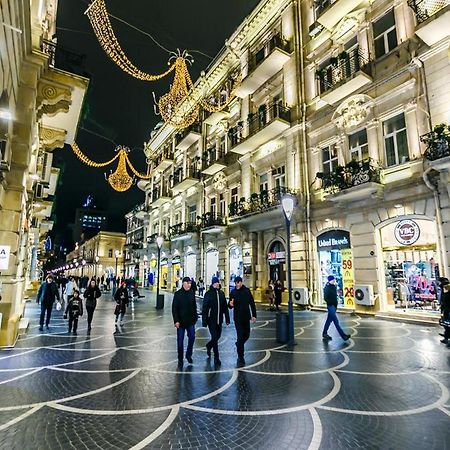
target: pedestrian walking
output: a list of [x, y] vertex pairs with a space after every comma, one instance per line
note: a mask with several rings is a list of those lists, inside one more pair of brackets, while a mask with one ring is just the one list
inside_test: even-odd
[[274, 286], [274, 287], [275, 307], [277, 311], [280, 310], [279, 306], [281, 305], [282, 299], [282, 293], [284, 290], [284, 289], [280, 280], [277, 280]]
[[64, 319], [69, 319], [68, 326], [68, 333], [72, 333], [72, 326], [73, 328], [73, 334], [75, 335], [77, 334], [78, 318], [83, 315], [83, 307], [81, 298], [78, 290], [74, 290], [71, 298], [68, 303], [66, 310], [65, 309]]
[[199, 296], [202, 297], [203, 297], [205, 288], [205, 286], [204, 282], [202, 278], [199, 278], [198, 281], [198, 286]]
[[274, 292], [275, 286], [273, 280], [269, 280], [268, 287], [266, 291], [268, 302], [269, 300], [269, 310], [271, 311], [275, 310], [275, 302], [274, 304], [275, 296], [275, 290]]
[[182, 287], [174, 294], [172, 306], [172, 313], [174, 324], [177, 329], [177, 341], [178, 363], [180, 369], [183, 365], [184, 343], [185, 334], [187, 333], [188, 339], [188, 343], [186, 353], [186, 359], [191, 365], [193, 361], [192, 357], [195, 338], [195, 325], [198, 319], [197, 307], [194, 293], [191, 288], [191, 279], [188, 277], [184, 277], [182, 281]]
[[45, 318], [46, 329], [49, 330], [49, 324], [51, 316], [53, 305], [56, 300], [60, 301], [59, 292], [53, 277], [51, 274], [46, 276], [46, 281], [42, 283], [38, 291], [37, 298], [37, 303], [41, 305], [40, 324], [39, 331], [43, 331], [44, 320]]
[[69, 301], [73, 295], [74, 290], [78, 290], [78, 288], [77, 284], [75, 280], [72, 276], [70, 276], [65, 288], [65, 293], [67, 301]]
[[236, 276], [235, 279], [235, 288], [231, 291], [228, 306], [230, 309], [234, 309], [234, 319], [237, 337], [236, 345], [238, 356], [238, 364], [245, 365], [244, 352], [244, 347], [246, 342], [250, 336], [250, 322], [255, 323], [257, 316], [255, 302], [250, 290], [244, 285], [240, 276]]
[[202, 323], [204, 327], [208, 327], [211, 338], [210, 340], [206, 345], [208, 359], [211, 357], [211, 349], [214, 353], [214, 364], [219, 367], [221, 363], [219, 356], [218, 343], [221, 336], [223, 320], [225, 315], [225, 320], [227, 327], [230, 323], [230, 318], [226, 300], [224, 293], [219, 288], [219, 279], [213, 276], [210, 288], [206, 293], [203, 300], [202, 311]]
[[89, 285], [84, 293], [86, 311], [87, 311], [88, 332], [92, 331], [91, 330], [91, 326], [94, 312], [97, 305], [97, 299], [101, 296], [101, 292], [95, 280], [96, 279], [92, 279], [89, 284]]
[[450, 283], [447, 279], [443, 279], [441, 289], [440, 305], [441, 307], [441, 323], [444, 328], [444, 333], [443, 338], [440, 342], [450, 347]]
[[341, 327], [336, 313], [338, 303], [337, 300], [337, 291], [336, 280], [333, 275], [328, 275], [328, 281], [324, 288], [324, 299], [327, 305], [328, 315], [323, 329], [322, 336], [324, 340], [330, 340], [333, 338], [328, 335], [328, 330], [331, 323], [333, 322], [338, 332], [343, 340], [346, 341], [352, 337], [344, 332]]
[[116, 306], [114, 314], [116, 315], [115, 321], [116, 325], [120, 314], [120, 325], [123, 325], [123, 320], [126, 312], [126, 308], [129, 303], [129, 296], [128, 291], [126, 287], [126, 283], [123, 281], [120, 286], [115, 293], [114, 298], [116, 302]]
[[197, 284], [194, 279], [193, 277], [191, 280], [191, 289], [194, 293], [194, 295], [196, 295], [197, 289]]

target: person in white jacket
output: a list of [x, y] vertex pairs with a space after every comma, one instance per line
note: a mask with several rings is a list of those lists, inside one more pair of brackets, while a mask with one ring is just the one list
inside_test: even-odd
[[74, 278], [72, 276], [68, 278], [70, 279], [69, 280], [66, 285], [65, 291], [65, 295], [68, 303], [73, 296], [74, 290], [78, 290], [78, 287], [76, 282]]

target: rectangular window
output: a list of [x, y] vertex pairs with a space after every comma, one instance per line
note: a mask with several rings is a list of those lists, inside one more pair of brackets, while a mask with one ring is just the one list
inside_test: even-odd
[[180, 215], [181, 214], [177, 213], [175, 215], [175, 224], [179, 224], [180, 222]]
[[110, 249], [108, 251], [108, 257], [111, 258], [113, 257], [113, 251], [114, 250]]
[[267, 173], [264, 174], [259, 176], [259, 186], [260, 192], [267, 191], [269, 188], [269, 177]]
[[189, 222], [194, 223], [196, 223], [197, 213], [196, 209], [196, 205], [192, 205], [194, 206], [190, 206], [188, 211], [189, 221]]
[[360, 161], [368, 159], [369, 156], [368, 151], [367, 134], [366, 129], [359, 131], [350, 135], [349, 136], [350, 159], [353, 160]]
[[159, 222], [155, 222], [153, 226], [153, 232], [154, 234], [158, 234], [159, 236], [160, 232], [159, 227]]
[[392, 50], [398, 46], [396, 31], [395, 19], [393, 10], [390, 11], [373, 23], [373, 31], [374, 39], [375, 53], [376, 59], [388, 53]]
[[223, 218], [226, 214], [226, 203], [225, 196], [222, 192], [219, 196], [219, 206], [220, 214]]
[[409, 161], [409, 155], [407, 137], [405, 120], [403, 112], [398, 115], [383, 122], [384, 141], [386, 158], [386, 166], [391, 166], [404, 163]]
[[231, 190], [231, 197], [230, 199], [231, 203], [237, 203], [238, 201], [238, 188], [236, 187]]
[[338, 160], [337, 153], [334, 148], [333, 146], [329, 146], [322, 149], [322, 162], [323, 172], [327, 174], [334, 172], [334, 171], [338, 165]]
[[168, 235], [168, 221], [167, 219], [163, 219], [163, 227], [162, 232], [164, 236]]
[[285, 186], [285, 166], [283, 165], [273, 170], [272, 173], [274, 179], [274, 183], [276, 188], [280, 188]]
[[226, 147], [226, 136], [225, 134], [221, 136], [219, 142], [219, 158], [225, 155]]
[[210, 211], [213, 216], [216, 215], [217, 211], [217, 209], [216, 198], [214, 197], [210, 199]]

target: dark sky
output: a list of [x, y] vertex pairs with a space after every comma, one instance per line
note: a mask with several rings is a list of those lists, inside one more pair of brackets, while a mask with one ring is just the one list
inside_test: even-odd
[[[145, 160], [142, 150], [143, 142], [148, 140], [153, 127], [161, 118], [154, 114], [152, 92], [158, 97], [168, 91], [172, 76], [153, 83], [143, 82], [127, 75], [109, 59], [100, 46], [84, 13], [88, 5], [88, 0], [65, 0], [59, 2], [57, 29], [58, 44], [86, 55], [86, 68], [91, 77], [89, 93], [85, 101], [89, 109], [88, 118], [84, 120], [78, 132], [77, 142], [81, 149], [92, 159], [99, 161], [110, 159], [114, 153], [115, 145], [107, 140], [97, 137], [83, 128], [108, 137], [118, 144], [127, 145], [131, 150], [130, 158], [138, 169], [145, 170]], [[222, 47], [226, 38], [230, 36], [242, 19], [251, 12], [259, 0], [126, 0], [107, 0], [106, 5], [110, 13], [151, 34], [165, 47], [173, 50], [179, 49], [198, 50], [213, 57]], [[65, 168], [57, 193], [55, 207], [56, 222], [55, 233], [65, 232], [69, 223], [73, 223], [75, 210], [89, 194], [93, 194], [99, 207], [109, 210], [111, 218], [109, 229], [123, 232], [125, 228], [124, 214], [134, 206], [144, 200], [144, 193], [135, 186], [125, 193], [116, 193], [103, 178], [105, 170], [91, 168], [78, 161], [68, 146], [55, 152], [56, 158], [64, 161]], [[150, 38], [115, 20], [110, 19], [118, 40], [130, 60], [139, 68], [150, 73], [160, 73], [167, 68], [168, 53], [157, 47]], [[190, 71], [194, 81], [212, 60], [193, 51], [195, 62]], [[115, 169], [115, 164], [105, 169]]]

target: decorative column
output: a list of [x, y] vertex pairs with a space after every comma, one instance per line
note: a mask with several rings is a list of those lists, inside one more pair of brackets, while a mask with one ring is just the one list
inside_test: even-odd
[[383, 158], [379, 151], [383, 149], [383, 147], [379, 145], [379, 138], [380, 134], [379, 129], [380, 127], [380, 123], [378, 119], [374, 119], [367, 123], [367, 131], [368, 147], [369, 157], [374, 160], [381, 162]]
[[410, 158], [413, 159], [419, 158], [421, 156], [420, 145], [420, 141], [417, 123], [417, 106], [415, 98], [405, 106], [405, 119], [407, 135], [409, 152]]

